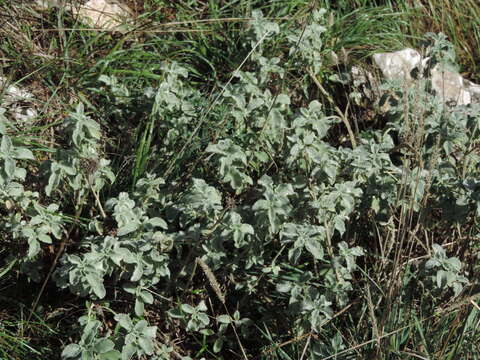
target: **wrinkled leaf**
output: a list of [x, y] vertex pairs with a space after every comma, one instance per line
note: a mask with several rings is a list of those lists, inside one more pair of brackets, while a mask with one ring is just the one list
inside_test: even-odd
[[61, 354], [62, 358], [72, 358], [76, 357], [81, 353], [82, 349], [80, 345], [76, 344], [68, 344], [64, 349]]
[[106, 293], [106, 291], [103, 284], [103, 279], [99, 277], [100, 276], [90, 273], [86, 274], [86, 278], [93, 291], [97, 297], [101, 299], [105, 297]]

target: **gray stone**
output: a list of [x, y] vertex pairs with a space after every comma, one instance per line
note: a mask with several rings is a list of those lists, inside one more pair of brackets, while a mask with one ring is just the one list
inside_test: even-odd
[[38, 113], [34, 106], [34, 96], [26, 90], [14, 85], [8, 83], [6, 79], [0, 76], [0, 107], [1, 107], [7, 110], [7, 114], [11, 116], [15, 122], [24, 123], [30, 122], [37, 117]]
[[53, 7], [59, 7], [63, 6], [66, 10], [71, 11], [73, 15], [77, 16], [81, 21], [93, 27], [109, 30], [120, 30], [124, 25], [132, 22], [133, 14], [130, 8], [120, 0], [88, 0], [85, 4], [76, 3], [72, 1], [50, 0], [35, 0], [34, 5], [38, 10], [47, 10]]
[[407, 48], [396, 52], [388, 53], [379, 53], [372, 56], [375, 63], [380, 69], [383, 75], [386, 79], [402, 78], [409, 81], [412, 80], [410, 75], [411, 71], [421, 63], [422, 57], [415, 49]]
[[455, 72], [444, 69], [439, 65], [437, 65], [432, 69], [431, 76], [432, 87], [434, 90], [436, 95], [442, 99], [446, 103], [452, 103], [458, 105], [469, 105], [472, 101], [472, 95], [470, 91], [470, 86], [467, 86], [466, 82], [461, 75]]
[[112, 30], [130, 21], [132, 17], [132, 13], [128, 6], [117, 1], [97, 0], [90, 0], [82, 6], [74, 7], [72, 9], [73, 13], [83, 19], [87, 23], [95, 27]]
[[[438, 63], [431, 71], [431, 76], [432, 88], [437, 96], [446, 104], [461, 105], [466, 105], [480, 102], [480, 85], [475, 84], [465, 79], [457, 72], [447, 69]], [[413, 81], [411, 74], [412, 70], [416, 68], [420, 69], [428, 63], [429, 58], [422, 58], [419, 52], [413, 49], [407, 48], [396, 52], [384, 53], [378, 53], [373, 56], [374, 63], [379, 67], [384, 77], [388, 79], [404, 79], [408, 84]]]

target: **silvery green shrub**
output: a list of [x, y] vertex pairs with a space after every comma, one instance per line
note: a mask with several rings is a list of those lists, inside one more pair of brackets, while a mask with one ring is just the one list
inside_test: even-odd
[[[298, 106], [278, 83], [287, 76], [285, 60], [268, 52], [268, 42], [283, 31], [294, 63], [312, 67], [317, 75], [322, 67], [318, 58], [326, 51], [321, 35], [328, 30], [324, 11], [315, 11], [304, 31], [286, 29], [255, 12], [244, 43], [252, 52], [246, 67], [232, 74], [232, 80], [220, 87], [216, 104], [210, 110], [204, 95], [189, 80], [187, 68], [177, 63], [164, 63], [158, 88], [147, 89], [135, 100], [149, 108], [143, 145], [155, 137], [162, 140], [149, 145], [150, 156], [135, 158], [133, 186], [116, 189], [112, 161], [101, 149], [102, 128], [80, 103], [64, 123], [67, 148], [54, 154], [44, 165], [47, 176], [43, 193], [26, 189], [27, 163], [36, 159], [27, 147], [13, 144], [7, 125], [0, 126], [1, 141], [0, 168], [0, 200], [9, 211], [0, 220], [14, 240], [26, 245], [26, 264], [34, 265], [44, 245], [65, 240], [70, 226], [81, 220], [64, 213], [72, 208], [82, 214], [85, 206], [94, 216], [79, 227], [74, 246], [67, 247], [53, 276], [58, 287], [88, 299], [113, 315], [116, 331], [105, 330], [98, 314], [90, 309], [80, 322], [83, 332], [76, 343], [67, 345], [61, 356], [76, 359], [130, 359], [134, 357], [168, 358], [173, 349], [156, 338], [157, 327], [147, 321], [149, 309], [155, 308], [167, 326], [176, 327], [192, 338], [200, 334], [216, 353], [226, 344], [236, 346], [228, 337], [230, 326], [245, 336], [255, 329], [252, 316], [269, 326], [275, 325], [268, 308], [270, 301], [275, 303], [275, 315], [282, 318], [282, 326], [294, 335], [322, 332], [337, 310], [347, 305], [358, 290], [359, 259], [372, 256], [355, 241], [359, 225], [371, 220], [387, 234], [398, 213], [406, 206], [419, 218], [430, 208], [443, 208], [442, 226], [457, 226], [479, 211], [478, 158], [474, 150], [480, 118], [474, 107], [446, 110], [429, 95], [427, 81], [418, 88], [407, 91], [391, 81], [381, 85], [392, 94], [386, 129], [361, 131], [356, 148], [339, 145], [329, 137], [341, 121], [316, 99], [308, 99]], [[184, 288], [200, 270], [195, 266], [198, 257], [225, 286], [225, 308], [231, 308], [235, 298], [252, 299], [252, 303], [238, 302], [240, 308], [230, 314], [212, 312], [205, 301], [205, 293]], [[433, 257], [425, 263], [434, 286], [459, 293], [466, 282], [458, 258], [448, 257], [442, 247], [434, 246]], [[122, 84], [121, 79], [102, 76], [98, 82], [106, 86], [119, 111], [131, 103], [126, 98], [136, 93]], [[393, 163], [394, 136], [403, 139], [415, 134], [424, 136], [415, 143], [416, 154], [404, 153], [402, 164]], [[312, 354], [326, 354], [346, 347], [336, 331], [329, 329], [330, 343], [312, 345]], [[404, 109], [413, 102], [417, 106], [408, 127]], [[449, 51], [441, 37], [430, 51]], [[126, 305], [119, 314], [115, 310], [115, 299], [126, 300]], [[39, 280], [39, 269], [29, 275]], [[460, 208], [462, 216], [457, 213], [448, 210]]]
[[458, 295], [466, 284], [468, 284], [468, 281], [466, 277], [462, 275], [462, 264], [458, 258], [454, 257], [447, 257], [445, 250], [443, 247], [437, 244], [433, 244], [432, 247], [433, 253], [431, 258], [425, 264], [426, 269], [433, 273], [430, 278], [437, 288], [441, 289], [446, 288], [450, 288], [454, 291], [454, 295]]

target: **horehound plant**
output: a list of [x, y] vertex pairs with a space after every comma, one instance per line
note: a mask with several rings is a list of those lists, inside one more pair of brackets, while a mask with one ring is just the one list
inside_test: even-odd
[[[342, 112], [322, 81], [322, 55], [330, 51], [325, 42], [331, 26], [324, 11], [314, 10], [301, 29], [279, 24], [254, 11], [243, 44], [248, 55], [208, 103], [183, 63], [167, 62], [160, 67], [157, 87], [137, 93], [112, 76], [98, 78], [98, 85], [112, 100], [117, 98], [115, 120], [125, 116], [132, 103], [139, 104], [145, 117], [138, 135], [137, 157], [131, 163], [132, 184], [116, 187], [112, 157], [103, 148], [104, 130], [82, 104], [71, 113], [66, 124], [66, 150], [60, 148], [44, 168], [44, 189], [28, 192], [27, 164], [35, 161], [34, 152], [12, 140], [16, 132], [7, 126], [1, 127], [1, 200], [8, 211], [0, 220], [26, 256], [22, 266], [31, 280], [44, 280], [37, 261], [52, 241], [60, 260], [53, 277], [57, 287], [88, 301], [85, 315], [79, 318], [80, 331], [63, 350], [63, 359], [225, 358], [233, 353], [239, 358], [281, 356], [288, 359], [287, 349], [300, 358], [332, 358], [356, 351], [357, 356], [387, 358], [415, 351], [417, 356], [438, 355], [421, 325], [437, 319], [439, 304], [458, 298], [473, 279], [470, 270], [462, 264], [462, 254], [451, 254], [448, 244], [452, 232], [467, 241], [478, 235], [474, 220], [478, 210], [478, 107], [445, 108], [430, 95], [427, 81], [407, 91], [397, 83], [382, 84], [394, 96], [385, 128], [352, 132], [347, 112]], [[462, 334], [439, 339], [442, 354], [467, 356], [472, 342], [455, 342], [460, 338], [475, 338], [476, 312], [470, 312]], [[286, 86], [293, 76], [286, 69], [286, 62], [296, 64], [298, 74], [315, 84], [305, 83], [301, 101], [293, 99]], [[281, 35], [287, 53], [272, 50], [272, 42]], [[439, 38], [431, 56], [443, 56]], [[350, 145], [335, 138], [338, 133], [348, 133]], [[394, 151], [401, 148], [400, 161], [392, 160]], [[312, 88], [321, 89], [316, 99]], [[131, 102], [122, 98], [137, 95]]]

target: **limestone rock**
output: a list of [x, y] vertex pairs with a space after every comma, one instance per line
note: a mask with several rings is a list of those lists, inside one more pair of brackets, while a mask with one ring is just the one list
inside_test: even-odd
[[[480, 85], [475, 84], [465, 79], [457, 72], [445, 68], [438, 63], [431, 71], [431, 77], [432, 87], [436, 95], [447, 104], [462, 105], [467, 105], [471, 103], [480, 103]], [[374, 54], [373, 58], [374, 62], [380, 69], [383, 75], [387, 79], [403, 79], [408, 83], [412, 81], [411, 73], [413, 69], [425, 66], [430, 58], [422, 58], [419, 52], [413, 49], [407, 48], [396, 52]]]
[[121, 26], [132, 21], [133, 13], [129, 7], [118, 0], [89, 0], [83, 4], [78, 1], [44, 0], [35, 0], [34, 5], [38, 10], [47, 10], [53, 7], [59, 7], [64, 6], [66, 10], [71, 11], [73, 15], [78, 17], [82, 21], [90, 26], [110, 30], [117, 30]]
[[466, 85], [469, 90], [472, 97], [472, 102], [476, 103], [480, 103], [480, 85], [479, 85], [467, 80], [466, 83], [468, 84]]
[[35, 0], [33, 3], [33, 7], [39, 10], [44, 11], [42, 10], [47, 10], [53, 7], [59, 7], [60, 5], [59, 0]]
[[88, 2], [80, 6], [72, 8], [73, 13], [83, 19], [87, 23], [95, 27], [98, 27], [106, 29], [114, 29], [127, 22], [132, 18], [132, 12], [127, 6], [116, 1], [100, 0], [89, 0]]
[[383, 75], [386, 79], [403, 78], [407, 80], [411, 80], [411, 71], [420, 64], [422, 59], [420, 54], [415, 49], [407, 48], [396, 52], [386, 53], [379, 53], [372, 56], [375, 63], [380, 69]]
[[466, 105], [472, 103], [472, 95], [468, 86], [466, 86], [466, 82], [461, 75], [455, 72], [443, 69], [438, 65], [432, 69], [431, 76], [432, 87], [434, 90], [436, 95], [441, 98], [444, 102], [448, 103], [452, 102], [458, 105]]
[[38, 114], [34, 106], [34, 96], [26, 90], [14, 85], [8, 84], [7, 80], [0, 76], [0, 107], [6, 109], [8, 114], [17, 122], [26, 123], [34, 119]]

